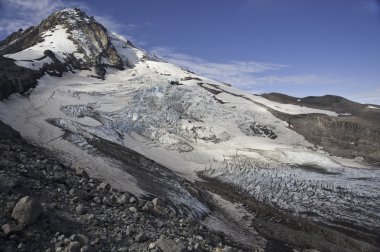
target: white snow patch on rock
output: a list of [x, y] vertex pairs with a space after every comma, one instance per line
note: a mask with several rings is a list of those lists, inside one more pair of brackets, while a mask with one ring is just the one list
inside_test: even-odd
[[[44, 41], [40, 42], [33, 46], [17, 53], [4, 55], [4, 57], [15, 59], [16, 61], [15, 63], [21, 66], [34, 69], [37, 69], [38, 66], [42, 67], [42, 65], [38, 59], [44, 57], [44, 51], [49, 50], [53, 51], [58, 59], [58, 60], [63, 61], [67, 54], [73, 54], [77, 49], [73, 42], [68, 38], [69, 34], [63, 26], [59, 25], [52, 30], [47, 31], [42, 34]], [[42, 63], [48, 63], [47, 61]]]

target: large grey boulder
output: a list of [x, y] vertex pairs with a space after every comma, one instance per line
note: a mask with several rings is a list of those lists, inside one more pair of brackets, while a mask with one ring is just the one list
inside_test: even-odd
[[39, 202], [35, 199], [31, 197], [27, 196], [26, 196], [21, 199], [20, 199], [13, 210], [12, 214], [12, 218], [16, 219], [19, 223], [24, 224], [31, 224], [36, 221], [36, 220], [40, 215], [42, 212], [42, 208]]
[[180, 242], [175, 242], [174, 240], [164, 237], [166, 236], [161, 236], [159, 240], [156, 241], [156, 245], [161, 251], [168, 252], [184, 252], [188, 251], [187, 248], [184, 243]]

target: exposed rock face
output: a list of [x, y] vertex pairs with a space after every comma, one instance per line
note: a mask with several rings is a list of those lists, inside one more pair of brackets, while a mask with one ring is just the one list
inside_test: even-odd
[[79, 60], [72, 55], [68, 55], [64, 62], [60, 62], [52, 51], [48, 50], [44, 52], [45, 56], [41, 60], [48, 57], [54, 62], [50, 64], [44, 64], [41, 69], [34, 70], [16, 65], [12, 59], [7, 58], [0, 55], [0, 100], [7, 98], [10, 94], [14, 93], [18, 93], [22, 94], [29, 90], [30, 88], [34, 88], [37, 84], [37, 80], [40, 78], [46, 73], [53, 76], [61, 77], [64, 72], [71, 71], [75, 69], [83, 69], [83, 68]]
[[41, 77], [42, 73], [39, 71], [33, 71], [33, 70], [17, 66], [12, 59], [5, 58], [0, 55], [0, 100], [7, 98], [10, 94], [15, 93], [23, 93], [31, 88], [35, 87], [37, 83], [37, 79]]
[[276, 139], [277, 137], [276, 133], [269, 127], [265, 125], [261, 125], [255, 122], [247, 122], [249, 123], [245, 123], [238, 126], [241, 130], [243, 132], [247, 135], [252, 136], [258, 136], [267, 137], [271, 139]]
[[334, 155], [350, 158], [354, 158], [363, 157], [365, 161], [374, 164], [379, 164], [380, 160], [380, 109], [374, 109], [368, 108], [368, 105], [353, 102], [341, 97], [329, 95], [320, 97], [314, 97], [298, 98], [275, 93], [261, 95], [267, 99], [286, 104], [295, 104], [319, 109], [332, 110], [343, 115], [336, 117], [319, 114], [312, 114], [290, 115], [269, 109], [275, 116], [288, 122], [296, 132], [301, 134], [311, 143], [322, 146], [325, 150]]
[[43, 39], [40, 37], [38, 26], [32, 26], [25, 30], [25, 31], [21, 29], [18, 31], [13, 33], [4, 40], [0, 42], [0, 55], [2, 55], [17, 52], [25, 49], [34, 45]]
[[[85, 13], [78, 9], [67, 9], [53, 14], [36, 26], [31, 27], [25, 30], [20, 30], [12, 34], [4, 40], [0, 42], [0, 100], [6, 98], [13, 93], [23, 93], [36, 86], [37, 80], [46, 73], [55, 76], [61, 76], [65, 72], [72, 71], [76, 69], [87, 69], [93, 67], [97, 76], [103, 79], [106, 74], [106, 68], [115, 68], [120, 70], [124, 69], [124, 63], [113, 45], [105, 27], [95, 21], [94, 17], [88, 17]], [[63, 26], [69, 35], [68, 39], [74, 43], [77, 49], [76, 54], [66, 54], [63, 60], [59, 60], [53, 51], [46, 50], [43, 57], [35, 60], [39, 61], [49, 57], [51, 63], [44, 64], [41, 69], [33, 70], [16, 65], [12, 59], [3, 57], [4, 55], [16, 53], [24, 50], [44, 41], [44, 33], [53, 30], [58, 26]], [[78, 59], [77, 54], [83, 56]]]
[[[70, 38], [78, 48], [78, 52], [85, 54], [85, 61], [87, 66], [95, 66], [99, 75], [104, 76], [106, 66], [115, 68], [120, 70], [124, 68], [122, 59], [121, 58], [112, 44], [108, 35], [106, 28], [97, 22], [93, 17], [89, 17], [83, 12], [78, 9], [69, 9], [54, 14], [49, 17], [40, 24], [43, 29], [58, 25], [64, 25], [72, 35]], [[75, 36], [75, 34], [79, 34], [79, 36]]]

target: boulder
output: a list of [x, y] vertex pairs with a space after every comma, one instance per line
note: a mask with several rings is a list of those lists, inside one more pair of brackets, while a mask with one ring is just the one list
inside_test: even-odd
[[87, 209], [81, 204], [80, 204], [75, 208], [75, 212], [80, 215], [83, 215], [87, 213]]
[[148, 240], [148, 238], [144, 232], [142, 232], [138, 234], [135, 236], [135, 241], [140, 243], [144, 242]]
[[165, 209], [165, 207], [164, 203], [161, 199], [157, 198], [153, 199], [152, 201], [154, 208], [155, 211], [159, 212], [164, 209]]
[[42, 212], [42, 208], [39, 202], [35, 199], [31, 197], [27, 196], [19, 200], [12, 212], [12, 217], [22, 224], [31, 224], [36, 221], [36, 219], [40, 216]]
[[103, 204], [110, 206], [112, 206], [113, 202], [112, 201], [109, 197], [104, 197], [102, 201], [103, 201]]
[[80, 252], [81, 246], [79, 242], [75, 241], [73, 242], [72, 242], [65, 248], [64, 252]]
[[129, 200], [130, 203], [132, 204], [137, 202], [136, 198], [132, 196]]
[[7, 224], [2, 225], [2, 229], [5, 235], [6, 236], [8, 237], [14, 234], [20, 233], [21, 232], [21, 228], [18, 227], [14, 225], [10, 224], [7, 223]]
[[80, 251], [81, 252], [96, 252], [96, 249], [95, 251], [94, 247], [86, 245], [82, 247]]
[[77, 167], [76, 169], [76, 173], [77, 175], [82, 177], [86, 179], [89, 179], [89, 175], [88, 174], [83, 168]]
[[71, 236], [70, 237], [70, 241], [74, 242], [75, 241], [79, 242], [81, 246], [84, 246], [89, 244], [89, 240], [85, 235], [79, 234], [75, 234]]
[[118, 204], [122, 205], [126, 203], [127, 199], [127, 196], [124, 194], [116, 196], [116, 200]]
[[156, 246], [160, 248], [161, 251], [170, 252], [183, 252], [188, 251], [187, 248], [183, 242], [179, 241], [180, 242], [175, 242], [174, 240], [161, 236], [159, 240], [156, 241]]
[[129, 210], [130, 211], [134, 213], [136, 213], [138, 211], [136, 207], [130, 207]]
[[142, 208], [143, 211], [149, 212], [153, 210], [154, 208], [154, 204], [152, 202], [148, 201], [147, 201]]
[[103, 190], [110, 190], [111, 189], [111, 185], [109, 183], [103, 182], [101, 184], [100, 182], [99, 188]]

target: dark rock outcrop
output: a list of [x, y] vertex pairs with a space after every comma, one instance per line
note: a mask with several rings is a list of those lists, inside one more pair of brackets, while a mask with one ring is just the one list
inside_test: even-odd
[[13, 59], [5, 58], [7, 57], [0, 56], [0, 100], [4, 99], [13, 93], [18, 93], [23, 94], [29, 90], [29, 89], [34, 88], [37, 84], [38, 79], [42, 77], [45, 73], [54, 76], [61, 77], [64, 72], [72, 71], [75, 69], [84, 69], [81, 64], [79, 60], [74, 57], [73, 55], [69, 55], [65, 58], [64, 62], [60, 62], [52, 51], [47, 50], [43, 53], [46, 55], [38, 60], [42, 60], [48, 57], [52, 59], [53, 63], [49, 64], [44, 64], [41, 69], [35, 70], [19, 66], [15, 63]]
[[40, 71], [36, 71], [18, 66], [14, 62], [14, 60], [10, 59], [0, 56], [0, 100], [7, 98], [10, 94], [15, 93], [24, 93], [31, 88], [35, 87], [37, 83], [37, 79], [41, 77], [44, 74]]

